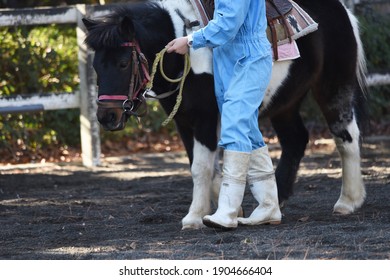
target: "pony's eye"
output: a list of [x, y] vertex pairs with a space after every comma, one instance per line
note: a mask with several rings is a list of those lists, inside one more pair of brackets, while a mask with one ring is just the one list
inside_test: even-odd
[[129, 63], [128, 61], [122, 61], [119, 63], [119, 67], [122, 69], [126, 69], [128, 67]]

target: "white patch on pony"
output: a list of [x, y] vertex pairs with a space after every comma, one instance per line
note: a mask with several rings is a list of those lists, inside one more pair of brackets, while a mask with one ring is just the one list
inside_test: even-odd
[[287, 78], [289, 74], [289, 70], [291, 65], [292, 65], [293, 61], [289, 60], [286, 61], [276, 62], [273, 65], [272, 69], [271, 80], [266, 90], [262, 104], [261, 111], [265, 110], [271, 105], [273, 100], [276, 95], [279, 88]]
[[[184, 24], [183, 20], [176, 11], [177, 9], [187, 19], [191, 22], [197, 20], [196, 14], [190, 2], [186, 0], [161, 0], [155, 2], [159, 3], [165, 9], [169, 12], [174, 26], [176, 37], [180, 37], [185, 36], [192, 33], [200, 27], [195, 27], [192, 29], [186, 29], [187, 34], [184, 34]], [[199, 74], [206, 73], [211, 74], [213, 73], [212, 64], [212, 50], [209, 48], [201, 48], [197, 50], [190, 49], [190, 53], [191, 67], [195, 74]]]
[[214, 164], [216, 157], [216, 151], [213, 152], [196, 140], [194, 138], [194, 146], [193, 150], [194, 156], [191, 170], [193, 181], [193, 197], [189, 212], [182, 220], [182, 229], [196, 229], [204, 227], [202, 220], [205, 215], [209, 214], [211, 209], [210, 200], [210, 196], [215, 173]]
[[352, 213], [363, 204], [366, 194], [364, 185], [361, 174], [361, 168], [360, 164], [361, 160], [360, 156], [359, 137], [360, 132], [355, 119], [347, 126], [347, 130], [350, 134], [353, 140], [352, 142], [344, 141], [338, 138], [335, 139], [336, 145], [341, 157], [342, 167], [342, 184], [340, 197], [334, 207], [334, 212], [340, 214], [350, 214]]
[[212, 61], [212, 50], [208, 48], [202, 48], [195, 50], [191, 49], [190, 53], [191, 63], [191, 67], [195, 74], [203, 74], [201, 73], [213, 74]]

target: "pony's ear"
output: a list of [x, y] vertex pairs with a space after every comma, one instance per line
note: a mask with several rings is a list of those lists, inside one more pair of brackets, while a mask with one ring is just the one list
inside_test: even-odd
[[120, 29], [121, 35], [127, 39], [132, 40], [134, 36], [134, 25], [132, 19], [126, 16], [122, 19], [120, 26]]
[[82, 18], [83, 23], [87, 29], [88, 31], [92, 29], [97, 23], [96, 21], [90, 19], [84, 18]]

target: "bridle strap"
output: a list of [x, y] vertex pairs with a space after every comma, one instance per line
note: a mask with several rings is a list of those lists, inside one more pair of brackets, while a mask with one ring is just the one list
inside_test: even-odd
[[125, 42], [120, 45], [122, 47], [136, 47], [136, 49], [138, 45], [135, 41], [131, 41], [129, 42]]
[[121, 47], [134, 47], [136, 51], [136, 52], [141, 60], [141, 66], [144, 77], [145, 75], [145, 80], [147, 80], [147, 82], [146, 83], [150, 81], [150, 77], [149, 72], [147, 61], [144, 55], [141, 50], [138, 42], [136, 41], [131, 41], [129, 42], [125, 42], [121, 44]]
[[125, 95], [102, 95], [98, 97], [99, 102], [100, 101], [107, 100], [116, 100], [123, 101], [129, 98]]

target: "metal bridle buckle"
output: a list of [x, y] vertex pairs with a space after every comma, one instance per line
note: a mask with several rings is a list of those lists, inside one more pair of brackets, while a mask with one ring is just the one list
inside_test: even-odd
[[131, 100], [127, 99], [123, 102], [122, 107], [125, 113], [126, 112], [132, 112], [130, 113], [134, 112], [132, 111], [134, 108], [134, 102]]

